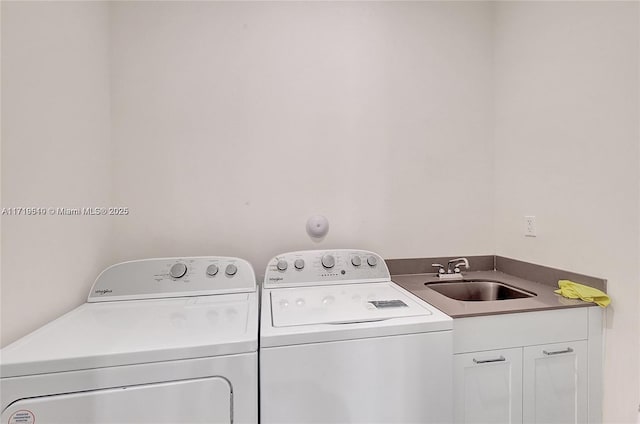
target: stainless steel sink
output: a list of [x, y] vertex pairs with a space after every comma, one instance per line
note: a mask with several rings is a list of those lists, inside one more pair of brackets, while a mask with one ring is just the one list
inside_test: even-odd
[[425, 285], [443, 295], [453, 299], [464, 301], [489, 301], [515, 299], [533, 297], [537, 294], [496, 281], [484, 280], [462, 280], [460, 281], [442, 282], [438, 281], [425, 283]]

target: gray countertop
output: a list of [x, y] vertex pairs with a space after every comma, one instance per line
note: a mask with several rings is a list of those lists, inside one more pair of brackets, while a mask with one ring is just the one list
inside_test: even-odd
[[554, 293], [555, 287], [521, 278], [498, 271], [492, 270], [486, 271], [472, 271], [463, 273], [466, 279], [484, 279], [497, 281], [537, 294], [533, 297], [515, 299], [488, 301], [461, 301], [450, 298], [439, 293], [425, 285], [425, 283], [440, 281], [434, 273], [392, 275], [392, 281], [409, 291], [453, 318], [546, 310], [565, 308], [598, 306], [597, 305], [579, 300], [568, 299]]

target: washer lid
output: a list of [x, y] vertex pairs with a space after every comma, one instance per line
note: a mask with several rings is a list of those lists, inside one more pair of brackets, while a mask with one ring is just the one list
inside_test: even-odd
[[86, 303], [1, 350], [0, 377], [7, 377], [105, 367], [253, 352], [257, 350], [258, 305], [256, 292], [223, 295], [168, 299]]
[[357, 284], [291, 288], [284, 288], [271, 291], [271, 303], [272, 321], [274, 327], [286, 327], [316, 324], [343, 324], [363, 322], [381, 321], [393, 318], [399, 318], [432, 315], [431, 311], [408, 296], [391, 283]]

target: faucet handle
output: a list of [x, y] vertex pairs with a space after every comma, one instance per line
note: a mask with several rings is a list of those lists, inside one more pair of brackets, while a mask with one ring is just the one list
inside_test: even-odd
[[438, 274], [444, 274], [445, 272], [445, 267], [441, 264], [435, 263], [430, 265], [433, 267], [438, 267]]

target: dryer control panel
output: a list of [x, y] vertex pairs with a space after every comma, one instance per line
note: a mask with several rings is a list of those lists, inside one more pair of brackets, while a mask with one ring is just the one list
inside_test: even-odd
[[104, 270], [97, 278], [89, 294], [88, 302], [93, 302], [166, 298], [252, 292], [256, 291], [256, 281], [253, 268], [247, 261], [239, 258], [214, 256], [206, 257], [164, 258], [133, 261], [116, 264]]
[[291, 252], [278, 255], [270, 260], [265, 271], [264, 288], [307, 286], [380, 282], [390, 281], [390, 275], [385, 262], [380, 255], [369, 251], [349, 249], [337, 249], [333, 250], [314, 250]]

